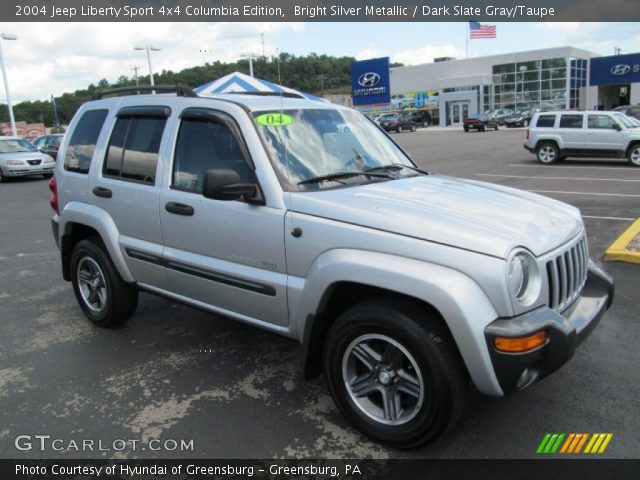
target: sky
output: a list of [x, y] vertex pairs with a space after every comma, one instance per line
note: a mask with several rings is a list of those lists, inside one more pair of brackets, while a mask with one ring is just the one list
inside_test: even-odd
[[[121, 75], [133, 78], [133, 66], [140, 66], [139, 75], [148, 75], [148, 69], [145, 51], [133, 51], [134, 46], [150, 44], [162, 50], [152, 53], [153, 72], [181, 69], [219, 60], [224, 62], [237, 61], [242, 53], [251, 52], [258, 54], [275, 55], [277, 51], [298, 55], [313, 53], [341, 56], [355, 56], [358, 60], [388, 55], [395, 62], [411, 65], [430, 63], [435, 57], [448, 56], [460, 59], [466, 56], [466, 23], [418, 23], [191, 23], [124, 23], [0, 23], [0, 32], [16, 34], [19, 38], [15, 41], [1, 40], [13, 104], [27, 100], [49, 100], [51, 93], [56, 96], [95, 84], [102, 78], [114, 83]], [[623, 54], [640, 52], [640, 23], [583, 23], [542, 22], [538, 23], [497, 23], [497, 38], [468, 41], [468, 57], [474, 57], [569, 45], [604, 55], [612, 55], [617, 46]], [[6, 102], [4, 85], [0, 85], [0, 102]]]

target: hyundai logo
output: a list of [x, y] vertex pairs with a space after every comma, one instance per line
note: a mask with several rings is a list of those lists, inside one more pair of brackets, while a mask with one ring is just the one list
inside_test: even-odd
[[613, 66], [610, 70], [610, 73], [613, 75], [620, 76], [625, 75], [630, 72], [631, 68], [629, 65], [621, 64]]
[[363, 74], [358, 77], [358, 84], [363, 87], [374, 87], [380, 83], [380, 75], [374, 72], [368, 72]]

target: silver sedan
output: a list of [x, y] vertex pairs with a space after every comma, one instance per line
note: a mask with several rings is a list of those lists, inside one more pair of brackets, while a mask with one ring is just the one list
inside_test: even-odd
[[55, 160], [50, 156], [40, 152], [29, 142], [19, 137], [0, 136], [0, 182], [7, 178], [25, 176], [43, 175], [47, 178], [52, 176], [55, 164]]

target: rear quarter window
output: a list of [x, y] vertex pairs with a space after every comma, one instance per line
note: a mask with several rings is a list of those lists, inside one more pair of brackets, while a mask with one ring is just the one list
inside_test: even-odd
[[550, 128], [554, 127], [555, 121], [555, 115], [540, 115], [537, 120], [536, 127], [550, 127]]
[[579, 129], [583, 127], [583, 115], [579, 114], [578, 115], [574, 114], [565, 114], [561, 115], [559, 127], [562, 128], [572, 128]]
[[64, 162], [64, 168], [69, 171], [86, 174], [88, 173], [98, 137], [108, 113], [108, 109], [98, 109], [96, 110], [89, 110], [83, 113], [72, 134], [66, 152]]

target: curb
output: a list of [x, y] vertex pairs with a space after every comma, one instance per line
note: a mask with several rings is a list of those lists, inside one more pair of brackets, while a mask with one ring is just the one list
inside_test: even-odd
[[604, 261], [620, 261], [638, 264], [640, 264], [640, 251], [634, 251], [627, 248], [632, 241], [637, 238], [640, 239], [640, 218], [635, 220], [609, 247], [604, 254]]

